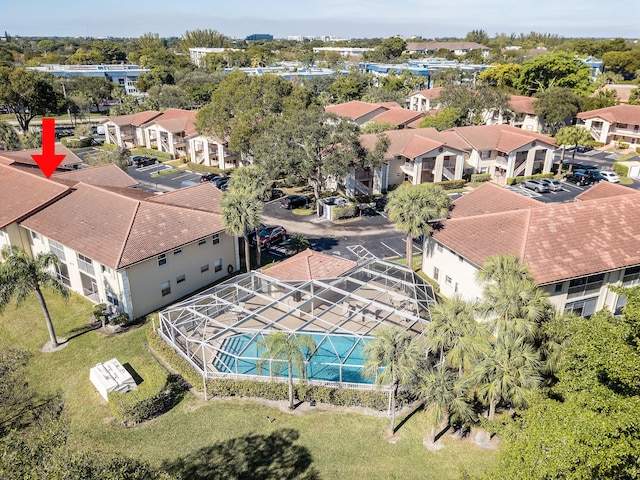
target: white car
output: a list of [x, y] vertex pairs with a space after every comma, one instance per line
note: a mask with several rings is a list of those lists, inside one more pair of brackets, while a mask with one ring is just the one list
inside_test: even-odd
[[619, 183], [620, 179], [618, 175], [614, 172], [610, 171], [599, 171], [600, 175], [602, 175], [606, 181], [613, 183]]

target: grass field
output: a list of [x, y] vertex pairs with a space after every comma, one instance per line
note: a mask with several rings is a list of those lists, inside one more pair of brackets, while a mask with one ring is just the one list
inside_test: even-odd
[[[18, 310], [8, 307], [0, 316], [0, 348], [20, 346], [36, 352], [29, 369], [31, 383], [44, 392], [62, 390], [71, 426], [69, 442], [79, 449], [107, 449], [142, 458], [156, 465], [196, 456], [208, 469], [219, 471], [229, 451], [251, 465], [273, 468], [291, 455], [298, 459], [305, 458], [323, 479], [407, 479], [418, 478], [451, 479], [460, 478], [463, 470], [474, 476], [488, 473], [496, 460], [497, 451], [481, 449], [468, 440], [443, 439], [446, 448], [437, 452], [428, 451], [422, 444], [423, 435], [430, 430], [429, 420], [423, 412], [417, 413], [401, 427], [396, 443], [389, 443], [384, 432], [388, 422], [387, 418], [342, 412], [313, 411], [293, 414], [249, 400], [203, 400], [190, 394], [173, 410], [161, 417], [128, 430], [113, 423], [108, 406], [89, 381], [89, 369], [97, 363], [116, 357], [123, 363], [129, 363], [143, 379], [140, 388], [154, 389], [164, 377], [164, 370], [146, 348], [145, 335], [148, 324], [122, 334], [108, 335], [85, 328], [90, 320], [91, 304], [74, 294], [67, 303], [50, 295], [46, 295], [58, 337], [69, 338], [67, 346], [58, 352], [44, 354], [37, 351], [48, 339], [42, 314], [33, 297]], [[281, 442], [282, 448], [267, 447], [275, 442]], [[267, 417], [276, 419], [270, 423]]]

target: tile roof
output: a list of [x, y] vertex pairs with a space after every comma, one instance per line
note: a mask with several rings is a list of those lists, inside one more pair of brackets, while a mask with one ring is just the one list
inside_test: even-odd
[[366, 115], [370, 114], [379, 110], [380, 114], [384, 111], [388, 110], [388, 107], [381, 105], [358, 101], [351, 101], [346, 103], [335, 105], [326, 106], [324, 111], [356, 120]]
[[434, 238], [480, 267], [489, 256], [497, 254], [517, 255], [526, 263], [539, 284], [546, 284], [640, 264], [640, 251], [637, 247], [640, 241], [640, 218], [637, 214], [637, 206], [640, 201], [640, 192], [590, 200], [560, 204], [546, 204], [540, 207], [448, 219], [443, 222], [443, 228], [433, 234]]
[[[452, 132], [439, 132], [433, 128], [417, 128], [415, 129], [407, 129], [395, 130], [384, 132], [390, 140], [390, 143], [386, 153], [386, 157], [394, 157], [400, 155], [410, 158], [416, 158], [408, 156], [424, 148], [428, 148], [428, 150], [424, 150], [420, 153], [430, 152], [429, 144], [436, 148], [442, 145], [446, 145], [450, 148], [458, 150], [462, 153], [468, 146], [460, 137]], [[365, 134], [360, 136], [361, 144], [367, 149], [372, 150], [377, 142], [378, 134]]]
[[428, 99], [432, 100], [437, 99], [440, 95], [445, 89], [444, 87], [436, 87], [429, 89], [421, 90], [417, 92], [412, 95], [411, 96], [419, 94], [423, 96]]
[[0, 163], [0, 229], [14, 222], [19, 221], [66, 194], [70, 193], [70, 189], [66, 186], [47, 180], [42, 176], [6, 165]]
[[524, 113], [532, 115], [535, 115], [533, 104], [537, 98], [517, 95], [510, 95], [508, 103], [512, 110], [518, 113]]
[[605, 181], [602, 181], [592, 187], [587, 189], [574, 198], [578, 201], [584, 201], [605, 198], [621, 195], [627, 195], [637, 193], [637, 191], [622, 185]]
[[583, 119], [598, 118], [602, 118], [611, 123], [622, 123], [634, 125], [640, 125], [640, 106], [636, 105], [617, 105], [615, 106], [609, 107], [578, 113], [577, 118]]
[[420, 156], [437, 149], [443, 145], [442, 143], [434, 140], [417, 135], [414, 135], [411, 139], [409, 143], [403, 151], [402, 154], [404, 156], [412, 159]]
[[420, 121], [424, 115], [424, 112], [419, 112], [399, 107], [394, 107], [377, 115], [370, 120], [373, 121], [382, 121], [391, 123], [397, 126], [404, 126], [416, 120]]
[[196, 134], [195, 123], [195, 119], [197, 114], [197, 110], [186, 110], [169, 108], [164, 111], [158, 116], [154, 118], [142, 126], [145, 128], [152, 124], [156, 124], [165, 130], [172, 133], [180, 133], [184, 132], [187, 136]]
[[[42, 148], [36, 148], [34, 149], [16, 151], [4, 151], [0, 152], [0, 162], [4, 164], [18, 164], [32, 167], [36, 167], [39, 172], [40, 170], [31, 155], [38, 155], [42, 154]], [[84, 162], [78, 156], [59, 142], [55, 144], [55, 153], [65, 155], [65, 156], [57, 170], [67, 170], [71, 169], [73, 165], [77, 165]], [[43, 176], [44, 178], [44, 174], [40, 173]]]
[[68, 184], [69, 181], [73, 184], [81, 182], [92, 185], [100, 186], [123, 187], [128, 187], [138, 185], [138, 182], [120, 168], [113, 164], [105, 165], [59, 173], [54, 174], [51, 179], [55, 181], [61, 180]]
[[110, 122], [116, 125], [121, 126], [133, 125], [134, 126], [139, 126], [150, 121], [157, 116], [161, 115], [161, 112], [153, 110], [149, 110], [147, 111], [141, 112], [134, 114], [109, 117], [104, 121], [102, 123]]
[[171, 192], [153, 196], [146, 200], [156, 203], [181, 207], [212, 213], [222, 214], [220, 204], [224, 195], [222, 191], [209, 182], [204, 182], [200, 184], [178, 189]]
[[[615, 91], [617, 95], [618, 100], [622, 103], [628, 103], [630, 98], [631, 93], [639, 86], [635, 85], [629, 85], [625, 84], [623, 85], [609, 84], [602, 87], [601, 90]], [[591, 96], [595, 96], [598, 91], [597, 89], [596, 92]]]
[[536, 141], [544, 143], [551, 146], [555, 146], [553, 138], [545, 135], [538, 134], [507, 125], [502, 124], [500, 125], [490, 125], [459, 127], [450, 130], [455, 132], [471, 146], [477, 150], [489, 150], [496, 149], [508, 153], [523, 147], [529, 143]]
[[357, 263], [352, 261], [324, 254], [307, 249], [263, 271], [262, 273], [276, 279], [287, 281], [301, 281], [315, 279], [329, 279], [338, 277], [356, 267]]
[[478, 187], [474, 191], [464, 195], [453, 201], [450, 213], [450, 218], [458, 218], [467, 217], [518, 210], [544, 207], [544, 204], [492, 183], [487, 182]]
[[79, 183], [73, 192], [22, 222], [25, 227], [38, 232], [91, 258], [114, 269], [126, 267], [177, 247], [224, 230], [224, 226], [220, 215], [192, 209], [133, 199], [95, 186]]

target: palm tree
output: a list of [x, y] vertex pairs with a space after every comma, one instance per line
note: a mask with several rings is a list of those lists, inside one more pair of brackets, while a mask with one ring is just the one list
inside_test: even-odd
[[[268, 173], [262, 166], [247, 166], [236, 169], [231, 175], [229, 185], [229, 191], [234, 192], [242, 192], [249, 195], [253, 195], [257, 199], [263, 201], [271, 197], [271, 182], [269, 178]], [[259, 268], [261, 265], [261, 245], [259, 239], [260, 232], [258, 228], [255, 230], [256, 252], [256, 262]]]
[[420, 375], [418, 394], [424, 405], [427, 412], [433, 415], [434, 425], [431, 434], [430, 442], [434, 444], [436, 437], [436, 431], [435, 427], [439, 426], [439, 432], [443, 431], [454, 421], [466, 423], [474, 419], [474, 411], [468, 400], [468, 389], [465, 383], [457, 377], [455, 373], [449, 369], [442, 361], [434, 367], [430, 368]]
[[294, 333], [289, 334], [279, 331], [270, 334], [262, 338], [258, 343], [258, 351], [265, 350], [261, 355], [256, 365], [256, 371], [261, 371], [264, 364], [268, 359], [270, 362], [270, 374], [278, 374], [282, 372], [285, 362], [288, 374], [288, 385], [289, 409], [294, 410], [294, 398], [293, 375], [295, 369], [300, 377], [306, 378], [306, 363], [315, 351], [316, 347], [315, 342], [311, 336], [302, 334], [299, 335]]
[[518, 256], [504, 255], [493, 255], [486, 260], [481, 270], [477, 274], [477, 279], [481, 282], [494, 282], [499, 284], [508, 279], [517, 278], [523, 280], [534, 280], [529, 272], [526, 264], [521, 263]]
[[426, 349], [416, 341], [412, 334], [398, 327], [380, 327], [373, 332], [373, 339], [365, 345], [365, 363], [362, 370], [362, 374], [367, 377], [376, 379], [376, 383], [380, 385], [390, 385], [391, 415], [389, 433], [394, 434], [395, 413], [397, 394], [400, 386], [409, 384], [416, 378], [417, 372], [426, 359]]
[[442, 219], [447, 216], [450, 202], [442, 187], [431, 183], [416, 185], [404, 184], [390, 194], [386, 209], [389, 215], [389, 219], [396, 224], [396, 230], [406, 234], [406, 259], [408, 268], [412, 268], [412, 253], [413, 239], [423, 235], [429, 234], [432, 230], [430, 223], [437, 219]]
[[447, 365], [458, 369], [458, 375], [461, 379], [465, 371], [482, 352], [484, 343], [481, 341], [485, 338], [486, 329], [484, 324], [480, 324], [476, 319], [478, 308], [477, 304], [468, 301], [457, 295], [430, 308], [431, 322], [427, 327], [425, 333], [428, 343], [432, 350], [440, 352], [440, 361], [444, 361]]
[[479, 398], [489, 406], [488, 413], [489, 420], [494, 420], [497, 405], [503, 400], [507, 401], [518, 407], [526, 405], [526, 395], [539, 385], [542, 380], [540, 373], [542, 365], [539, 354], [523, 337], [511, 332], [491, 341], [489, 352], [476, 366], [470, 376], [470, 380]]
[[59, 346], [47, 306], [41, 288], [48, 288], [59, 293], [66, 299], [69, 294], [67, 289], [52, 272], [52, 268], [58, 264], [58, 257], [51, 253], [38, 254], [36, 258], [32, 259], [22, 250], [14, 247], [4, 250], [5, 260], [0, 266], [0, 309], [4, 308], [15, 295], [18, 306], [34, 291], [44, 315], [51, 342], [54, 347]]
[[572, 154], [571, 163], [569, 170], [570, 172], [572, 169], [576, 151], [578, 145], [583, 145], [593, 140], [593, 139], [589, 131], [585, 128], [580, 126], [575, 125], [561, 128], [555, 135], [555, 139], [556, 143], [562, 146], [562, 151], [560, 163], [558, 170], [558, 174], [561, 174], [564, 158], [565, 150], [567, 145], [573, 145], [574, 147]]
[[248, 233], [249, 232], [257, 229], [260, 223], [263, 207], [263, 203], [252, 195], [242, 191], [231, 191], [226, 193], [222, 200], [221, 204], [223, 219], [227, 232], [231, 235], [243, 237], [245, 248], [245, 263], [247, 272], [251, 272], [250, 255]]

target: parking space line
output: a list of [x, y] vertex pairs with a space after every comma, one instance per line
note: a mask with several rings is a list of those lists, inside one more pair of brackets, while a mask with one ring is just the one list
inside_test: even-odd
[[395, 254], [399, 256], [402, 256], [402, 254], [398, 252], [389, 246], [384, 243], [385, 242], [380, 242], [382, 245], [390, 250]]
[[189, 176], [194, 175], [191, 173], [184, 173], [173, 177], [174, 180], [181, 179], [179, 178], [184, 178], [185, 176]]

